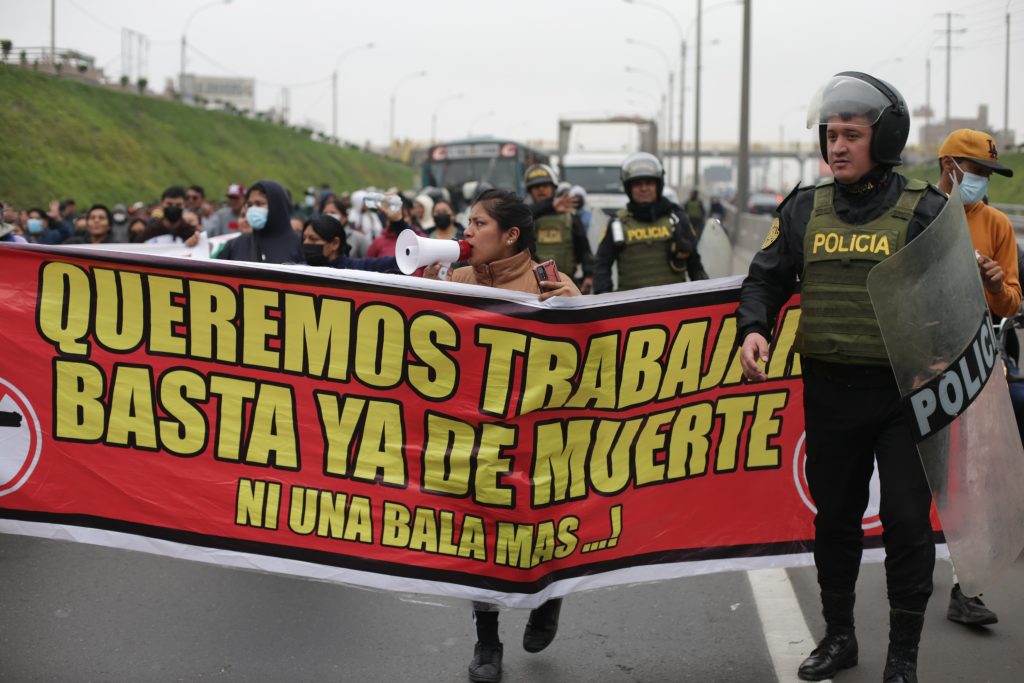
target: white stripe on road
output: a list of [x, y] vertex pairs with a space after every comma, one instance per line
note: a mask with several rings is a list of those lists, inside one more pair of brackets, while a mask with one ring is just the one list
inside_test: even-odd
[[799, 665], [810, 653], [816, 644], [807, 625], [786, 570], [781, 568], [750, 570], [747, 574], [777, 678], [780, 683], [798, 682], [797, 671]]

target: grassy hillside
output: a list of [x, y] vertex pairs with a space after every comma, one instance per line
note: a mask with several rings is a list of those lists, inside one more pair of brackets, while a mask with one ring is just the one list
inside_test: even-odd
[[173, 184], [201, 184], [210, 198], [221, 198], [230, 182], [252, 183], [263, 177], [279, 181], [299, 199], [304, 187], [328, 183], [337, 191], [369, 185], [411, 187], [415, 173], [411, 168], [365, 152], [319, 143], [286, 128], [222, 112], [206, 111], [177, 103], [54, 78], [15, 67], [0, 67], [0, 90], [3, 94], [0, 117], [0, 197], [20, 207], [45, 204], [50, 199], [76, 198], [80, 206], [95, 202], [157, 201], [162, 190]]
[[[1024, 153], [1006, 153], [999, 155], [999, 162], [1014, 170], [1014, 176], [1010, 179], [997, 174], [992, 174], [989, 187], [989, 195], [991, 203], [1006, 204], [1019, 204], [1024, 205]], [[939, 173], [937, 159], [923, 164], [899, 168], [901, 173], [912, 178], [918, 178], [937, 184]]]

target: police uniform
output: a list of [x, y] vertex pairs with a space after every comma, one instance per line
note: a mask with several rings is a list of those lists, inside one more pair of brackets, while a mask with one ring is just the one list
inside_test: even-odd
[[794, 191], [785, 199], [760, 251], [755, 255], [743, 284], [737, 322], [740, 341], [755, 332], [770, 340], [779, 310], [801, 284], [801, 316], [796, 343], [803, 373], [807, 481], [816, 506], [814, 555], [827, 630], [825, 637], [798, 671], [804, 680], [818, 680], [857, 663], [857, 647], [853, 626], [854, 593], [863, 549], [862, 519], [869, 499], [869, 485], [877, 459], [881, 492], [880, 516], [884, 529], [886, 579], [890, 606], [890, 647], [885, 680], [916, 680], [916, 657], [925, 608], [931, 593], [935, 553], [930, 520], [931, 495], [866, 288], [867, 271], [918, 236], [942, 210], [946, 196], [937, 188], [892, 172], [890, 163], [881, 162], [851, 187], [828, 181]]
[[683, 210], [663, 196], [664, 182], [664, 171], [659, 160], [651, 154], [640, 152], [629, 156], [623, 163], [620, 176], [624, 189], [629, 196], [629, 183], [641, 180], [654, 180], [658, 186], [657, 198], [654, 202], [639, 204], [631, 201], [613, 217], [599, 244], [595, 262], [594, 293], [612, 292], [611, 268], [617, 262], [618, 269], [618, 291], [682, 282], [688, 278], [692, 280], [708, 279], [696, 247], [698, 233]]
[[946, 198], [933, 186], [922, 188], [893, 172], [878, 186], [855, 196], [832, 184], [796, 191], [780, 207], [780, 213], [762, 250], [754, 257], [742, 288], [738, 317], [739, 339], [754, 331], [769, 339], [779, 310], [795, 290], [798, 277], [802, 285], [802, 308], [797, 344], [802, 360], [808, 484], [817, 509], [814, 554], [827, 620], [830, 616], [827, 596], [850, 596], [851, 607], [862, 554], [862, 519], [869, 497], [869, 484], [877, 456], [881, 489], [880, 515], [884, 528], [887, 588], [891, 608], [922, 614], [930, 597], [935, 556], [930, 517], [931, 494], [911, 434], [909, 422], [901, 408], [901, 399], [867, 295], [866, 276], [869, 268], [916, 237], [940, 213]]
[[[619, 220], [623, 241], [616, 244], [613, 230], [607, 229], [599, 245], [595, 261], [594, 292], [599, 293], [612, 292], [611, 267], [616, 261], [618, 266], [618, 292], [643, 287], [682, 282], [707, 278], [696, 249], [696, 231], [684, 213], [676, 207], [669, 211], [656, 216], [636, 217], [627, 209], [621, 209], [613, 220]], [[690, 235], [688, 252], [675, 259], [670, 258], [677, 230]]]
[[554, 199], [549, 199], [534, 203], [531, 207], [537, 238], [535, 253], [536, 261], [541, 262], [551, 259], [556, 262], [558, 270], [571, 276], [575, 275], [578, 264], [582, 269], [582, 275], [584, 279], [593, 277], [593, 264], [594, 258], [581, 220], [577, 214], [568, 212], [557, 212], [554, 208]]

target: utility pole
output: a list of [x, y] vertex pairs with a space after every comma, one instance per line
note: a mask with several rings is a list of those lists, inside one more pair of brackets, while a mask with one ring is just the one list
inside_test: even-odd
[[948, 12], [946, 14], [946, 82], [945, 105], [945, 118], [947, 125], [950, 120], [950, 107], [951, 95], [950, 91], [951, 75], [951, 53], [952, 49], [951, 42], [951, 23], [952, 13]]
[[338, 133], [337, 128], [337, 68], [332, 73], [332, 137], [337, 138]]
[[741, 92], [739, 146], [738, 154], [737, 189], [735, 200], [737, 211], [744, 212], [747, 206], [749, 191], [749, 114], [750, 92], [751, 30], [751, 0], [744, 0], [743, 13], [742, 58], [741, 69]]
[[56, 0], [51, 0], [51, 15], [50, 48], [51, 64], [56, 65], [55, 52], [55, 4]]
[[929, 130], [929, 135], [931, 135], [930, 129], [932, 116], [931, 99], [931, 61], [930, 56], [926, 58], [926, 126]]
[[683, 158], [684, 128], [684, 119], [686, 60], [686, 43], [685, 39], [681, 42], [681, 57], [679, 87], [680, 96], [679, 109], [679, 136], [677, 145], [678, 155], [677, 165], [678, 173], [678, 181], [681, 192], [684, 184]]
[[1008, 111], [1009, 93], [1010, 39], [1010, 32], [1011, 22], [1009, 10], [1009, 2], [1007, 2], [1006, 23], [1005, 63], [1004, 96], [1004, 139], [1002, 144], [1005, 146], [1009, 141]]
[[696, 37], [695, 96], [694, 114], [695, 118], [694, 149], [694, 175], [693, 184], [694, 188], [700, 188], [700, 144], [701, 80], [702, 52], [702, 0], [697, 0]]

